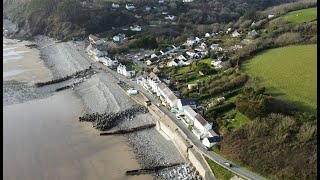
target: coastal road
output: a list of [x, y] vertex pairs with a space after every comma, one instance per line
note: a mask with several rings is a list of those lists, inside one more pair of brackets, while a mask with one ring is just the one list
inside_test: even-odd
[[[158, 107], [169, 117], [187, 136], [187, 137], [194, 147], [200, 152], [205, 155], [209, 158], [223, 167], [240, 176], [247, 179], [252, 180], [264, 180], [266, 179], [256, 174], [245, 169], [235, 165], [235, 164], [216, 153], [211, 151], [206, 150], [205, 146], [204, 146], [188, 128], [184, 123], [176, 118], [175, 115], [166, 108], [163, 106]], [[84, 49], [70, 45], [74, 48], [79, 49], [79, 53], [83, 55], [93, 66], [94, 67], [98, 68], [102, 68], [106, 73], [110, 73], [112, 75], [120, 81], [120, 80], [132, 86], [138, 90], [144, 95], [152, 102], [156, 104], [161, 102], [158, 100], [150, 93], [141, 86], [136, 83], [136, 81], [132, 81], [131, 79], [128, 79], [114, 71], [108, 68], [102, 64], [97, 62], [95, 62], [92, 60], [85, 54]], [[232, 167], [228, 167], [224, 165], [224, 162], [228, 162], [232, 164], [234, 165]]]

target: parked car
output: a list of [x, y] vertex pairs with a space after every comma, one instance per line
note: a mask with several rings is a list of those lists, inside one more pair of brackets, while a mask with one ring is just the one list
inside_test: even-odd
[[232, 167], [232, 164], [227, 162], [224, 162], [225, 165], [229, 167]]

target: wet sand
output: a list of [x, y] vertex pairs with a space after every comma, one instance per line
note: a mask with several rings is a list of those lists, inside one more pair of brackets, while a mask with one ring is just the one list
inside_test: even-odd
[[[78, 119], [85, 111], [82, 100], [71, 90], [67, 90], [55, 94], [49, 97], [6, 106], [3, 107], [4, 116], [3, 121], [4, 132], [3, 135], [4, 144], [3, 178], [7, 180], [43, 180], [60, 179], [95, 180], [106, 179], [125, 180], [152, 179], [151, 175], [129, 177], [124, 175], [126, 171], [140, 168], [134, 154], [130, 149], [127, 142], [123, 136], [109, 136], [100, 137], [98, 132], [92, 128], [92, 124], [88, 123], [79, 123]], [[23, 45], [28, 42], [9, 44], [15, 41], [6, 39], [4, 43], [3, 66], [4, 64], [4, 81], [11, 80], [16, 80], [25, 82], [46, 81], [52, 79], [51, 72], [44, 67], [44, 63], [39, 57], [39, 51], [36, 49], [29, 49]]]
[[17, 43], [15, 40], [3, 38], [3, 42], [3, 80], [5, 81], [14, 79], [23, 82], [30, 82], [47, 81], [52, 79], [51, 72], [45, 67], [43, 62], [40, 58], [40, 51], [35, 48], [29, 48], [24, 45], [32, 44], [31, 42], [25, 41]]
[[4, 179], [9, 180], [25, 179], [23, 180], [79, 179], [153, 179], [149, 176], [125, 177], [125, 171], [140, 167], [134, 158], [133, 160], [134, 155], [127, 146], [124, 137], [116, 136], [100, 137], [97, 131], [93, 129], [89, 123], [79, 123], [77, 118], [84, 110], [80, 100], [75, 97], [72, 92], [68, 90], [45, 99], [31, 101], [21, 104], [17, 104], [4, 107]]

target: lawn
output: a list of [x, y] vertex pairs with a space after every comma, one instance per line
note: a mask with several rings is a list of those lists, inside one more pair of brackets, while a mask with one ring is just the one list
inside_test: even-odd
[[317, 89], [316, 85], [317, 81], [317, 56], [316, 58], [317, 50], [316, 45], [300, 45], [296, 46], [289, 46], [268, 50], [252, 58], [243, 64], [243, 69], [252, 77], [258, 77], [261, 86], [265, 86], [267, 88], [267, 92], [274, 96], [285, 99], [294, 104], [298, 109], [310, 112], [316, 112], [317, 100]]
[[207, 157], [205, 155], [205, 159], [209, 165], [213, 173], [217, 179], [222, 180], [230, 180], [234, 175], [235, 177], [235, 174], [228, 170], [222, 167]]
[[236, 117], [235, 115], [234, 120], [229, 122], [228, 126], [233, 128], [236, 129], [237, 129], [243, 125], [250, 121], [250, 119], [235, 109], [233, 109], [225, 113], [225, 115], [236, 113]]
[[132, 66], [135, 68], [136, 72], [139, 72], [142, 68], [143, 67], [139, 66], [133, 64]]
[[309, 9], [304, 9], [291, 12], [288, 13], [283, 16], [282, 17], [290, 23], [294, 24], [298, 24], [306, 22], [309, 22], [313, 20], [317, 19], [317, 8], [307, 8]]

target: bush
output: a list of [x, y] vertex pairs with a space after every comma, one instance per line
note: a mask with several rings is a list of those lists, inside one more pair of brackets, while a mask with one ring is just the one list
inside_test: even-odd
[[235, 105], [234, 103], [227, 103], [229, 104], [220, 105], [222, 106], [215, 107], [208, 109], [205, 113], [206, 116], [212, 116], [214, 114], [218, 114], [232, 109], [236, 106]]
[[299, 33], [295, 33], [287, 32], [289, 33], [285, 33], [281, 35], [277, 38], [275, 40], [275, 44], [280, 46], [292, 44], [296, 44], [302, 42], [304, 40]]

